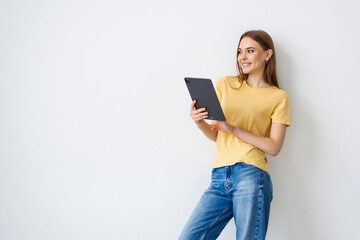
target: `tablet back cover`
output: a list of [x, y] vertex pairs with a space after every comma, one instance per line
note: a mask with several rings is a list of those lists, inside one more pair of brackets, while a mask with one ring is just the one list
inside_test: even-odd
[[188, 89], [191, 96], [192, 100], [197, 100], [195, 107], [197, 109], [205, 107], [208, 112], [208, 117], [205, 119], [214, 120], [225, 121], [225, 117], [222, 110], [218, 99], [212, 82], [210, 79], [198, 78], [194, 78], [184, 77]]

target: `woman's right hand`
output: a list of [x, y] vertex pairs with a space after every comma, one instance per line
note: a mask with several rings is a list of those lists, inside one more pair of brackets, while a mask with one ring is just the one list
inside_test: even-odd
[[190, 111], [190, 115], [196, 124], [199, 124], [204, 119], [208, 117], [208, 112], [204, 111], [206, 110], [205, 108], [201, 108], [196, 110], [195, 107], [196, 100], [194, 100], [191, 105]]

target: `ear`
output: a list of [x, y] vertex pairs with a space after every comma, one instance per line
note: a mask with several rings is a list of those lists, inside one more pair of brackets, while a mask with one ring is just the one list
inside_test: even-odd
[[265, 54], [265, 60], [268, 61], [269, 61], [269, 60], [271, 57], [273, 53], [272, 49], [268, 49]]

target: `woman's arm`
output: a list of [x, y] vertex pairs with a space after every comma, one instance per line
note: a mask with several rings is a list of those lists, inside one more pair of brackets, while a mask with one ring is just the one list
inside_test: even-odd
[[213, 126], [207, 123], [203, 120], [202, 120], [197, 123], [198, 128], [203, 132], [206, 137], [215, 142], [216, 142], [217, 136], [218, 131], [210, 129], [213, 127]]
[[233, 126], [229, 124], [224, 121], [218, 121], [215, 127], [211, 128], [213, 130], [218, 130], [231, 133], [233, 134], [245, 142], [250, 144], [271, 155], [272, 156], [276, 156], [280, 151], [282, 147], [284, 140], [286, 132], [286, 125], [278, 123], [272, 123], [270, 133], [270, 137], [264, 137], [255, 135], [249, 132], [239, 128]]
[[207, 137], [211, 140], [216, 142], [218, 130], [212, 130], [212, 125], [210, 125], [203, 120], [208, 116], [208, 112], [204, 111], [206, 110], [205, 108], [197, 109], [196, 111], [195, 106], [196, 100], [194, 100], [191, 105], [190, 111], [190, 115], [199, 128], [204, 134]]

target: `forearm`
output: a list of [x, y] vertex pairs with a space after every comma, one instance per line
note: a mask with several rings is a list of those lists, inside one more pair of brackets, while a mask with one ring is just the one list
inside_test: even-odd
[[206, 137], [215, 142], [216, 142], [217, 136], [218, 131], [216, 130], [211, 130], [211, 125], [210, 125], [203, 120], [200, 121], [196, 123], [199, 129], [203, 132]]
[[233, 133], [234, 135], [245, 142], [250, 144], [271, 155], [272, 156], [276, 156], [280, 151], [282, 147], [282, 142], [284, 141], [276, 141], [276, 140], [269, 137], [264, 137], [255, 135], [249, 132], [239, 128], [234, 128]]

